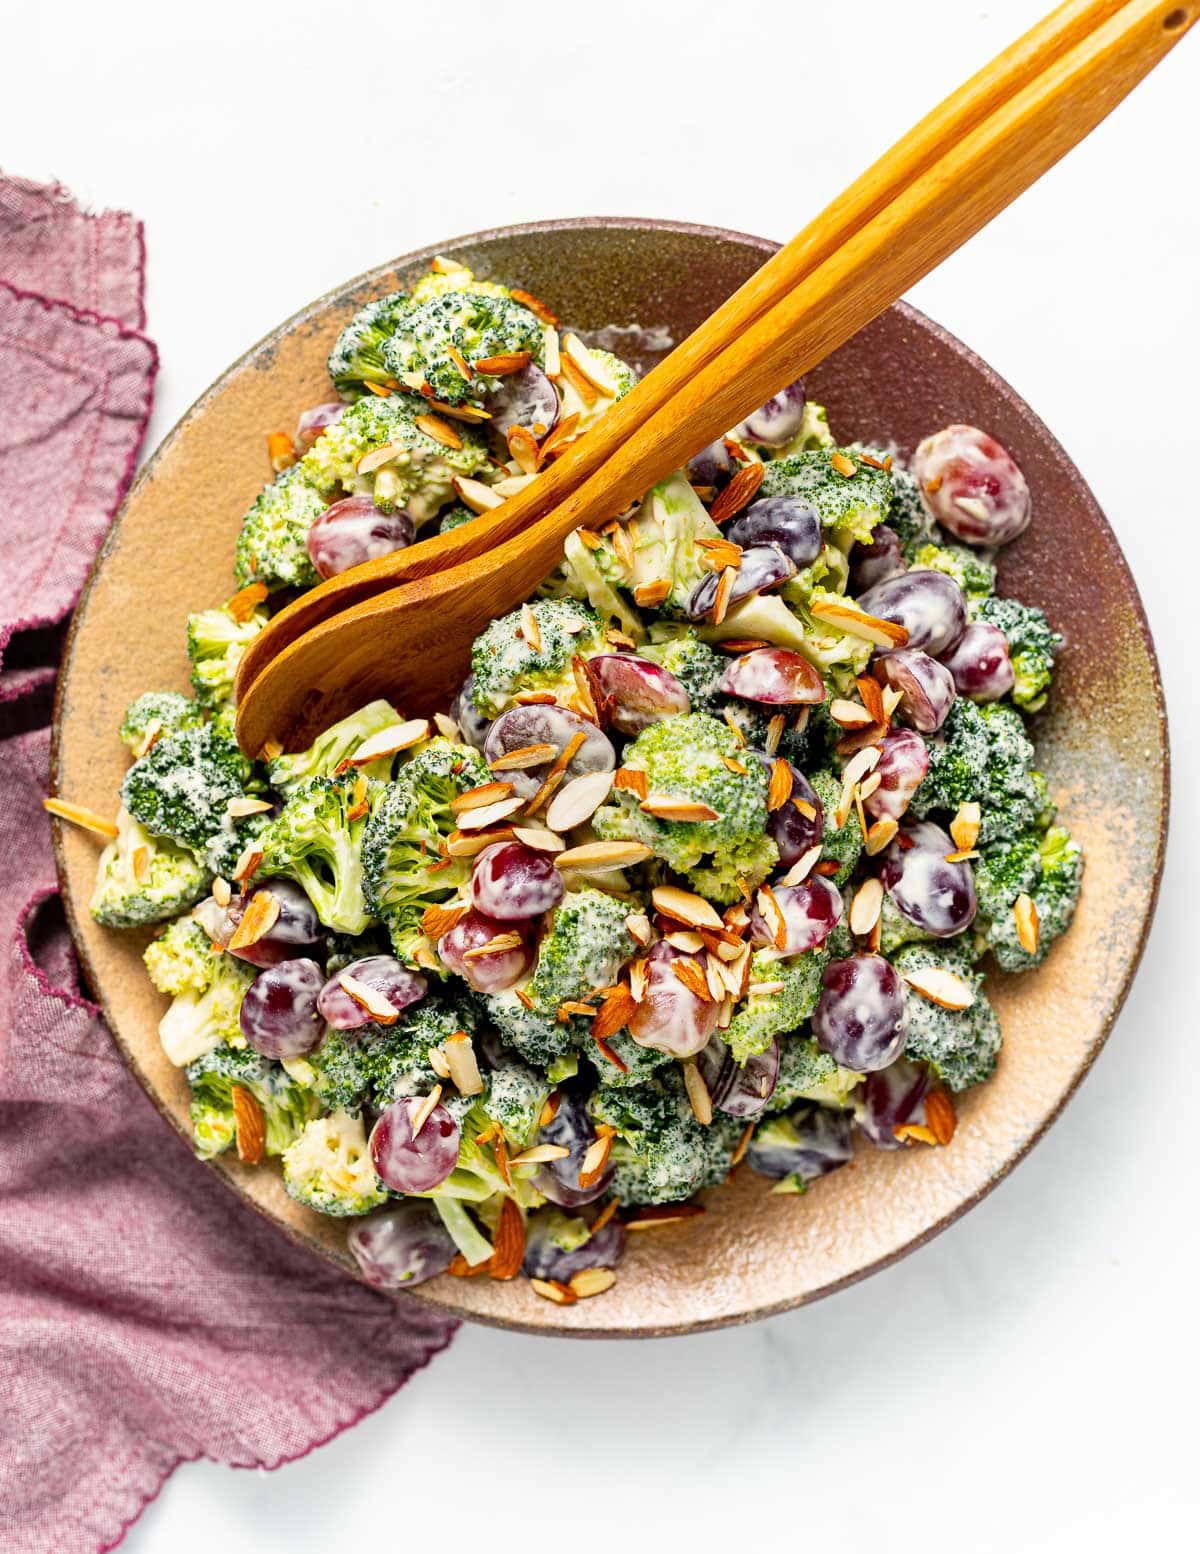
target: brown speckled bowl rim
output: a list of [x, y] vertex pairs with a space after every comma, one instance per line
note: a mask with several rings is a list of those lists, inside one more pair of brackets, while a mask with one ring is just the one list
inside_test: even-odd
[[[656, 1326], [575, 1329], [548, 1322], [533, 1323], [486, 1314], [442, 1300], [425, 1301], [419, 1287], [403, 1295], [469, 1322], [537, 1335], [592, 1339], [665, 1337], [740, 1325], [792, 1310], [839, 1291], [887, 1267], [934, 1239], [998, 1186], [1062, 1114], [1103, 1047], [1124, 1004], [1142, 956], [1158, 902], [1166, 846], [1170, 800], [1170, 752], [1168, 718], [1160, 668], [1146, 614], [1115, 535], [1089, 487], [1061, 445], [1013, 388], [961, 341], [909, 304], [899, 301], [896, 310], [956, 352], [995, 395], [1006, 401], [1041, 432], [1047, 447], [1070, 471], [1100, 533], [1120, 558], [1129, 581], [1133, 611], [1152, 670], [1152, 686], [1161, 738], [1163, 800], [1148, 899], [1135, 949], [1119, 985], [1113, 991], [1096, 1040], [1054, 1106], [981, 1188], [965, 1196], [954, 1208], [894, 1251], [800, 1296], [717, 1317]], [[61, 714], [83, 608], [114, 545], [127, 507], [154, 473], [166, 449], [239, 371], [334, 301], [397, 270], [403, 270], [465, 245], [523, 236], [552, 237], [555, 233], [582, 228], [676, 233], [759, 248], [765, 259], [779, 246], [770, 240], [720, 227], [648, 218], [597, 217], [545, 220], [480, 231], [438, 243], [391, 260], [333, 288], [292, 315], [244, 353], [190, 405], [141, 467], [90, 569], [67, 636], [55, 698], [51, 754], [51, 793], [59, 791]], [[190, 1140], [118, 1032], [102, 986], [94, 973], [80, 929], [80, 909], [68, 886], [59, 826], [54, 827], [54, 853], [67, 919], [85, 979], [128, 1066], [190, 1155]], [[322, 1246], [294, 1227], [280, 1222], [224, 1169], [219, 1158], [209, 1163], [242, 1201], [300, 1246], [353, 1275]]]

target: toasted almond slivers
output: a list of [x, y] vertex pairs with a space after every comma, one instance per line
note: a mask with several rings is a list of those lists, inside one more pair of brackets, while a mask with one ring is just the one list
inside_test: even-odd
[[894, 839], [899, 829], [898, 822], [894, 817], [884, 816], [874, 821], [867, 832], [864, 843], [865, 850], [868, 856], [875, 856]]
[[479, 481], [467, 477], [455, 476], [451, 482], [459, 498], [465, 506], [478, 515], [494, 509], [503, 504], [504, 498], [496, 494], [490, 487]]
[[699, 933], [691, 930], [677, 930], [664, 934], [665, 942], [685, 954], [698, 954], [704, 947], [704, 941]]
[[616, 1281], [616, 1275], [612, 1269], [598, 1266], [577, 1271], [568, 1281], [570, 1290], [580, 1299], [593, 1297], [602, 1293], [613, 1287]]
[[251, 815], [269, 811], [273, 807], [270, 801], [245, 797], [231, 799], [227, 806], [227, 814], [233, 819], [245, 818]]
[[779, 886], [783, 887], [796, 885], [802, 883], [809, 875], [820, 858], [822, 847], [818, 844], [807, 850], [785, 874], [778, 882]]
[[520, 610], [520, 634], [535, 654], [542, 652], [543, 642], [540, 627], [535, 613], [528, 603], [523, 603]]
[[631, 913], [624, 919], [624, 925], [631, 936], [639, 946], [644, 947], [650, 943], [652, 936], [652, 929], [648, 916], [643, 913]]
[[263, 861], [263, 852], [251, 841], [243, 850], [235, 864], [232, 877], [234, 882], [241, 884], [251, 878]]
[[641, 608], [655, 608], [664, 602], [671, 590], [671, 583], [669, 579], [661, 578], [636, 586], [633, 591], [634, 600]]
[[860, 936], [870, 933], [881, 913], [884, 893], [882, 883], [876, 876], [865, 880], [855, 894], [850, 908], [849, 923], [852, 932]]
[[979, 850], [969, 849], [958, 849], [944, 855], [945, 861], [949, 863], [959, 863], [971, 860], [980, 856]]
[[447, 905], [432, 904], [424, 910], [421, 919], [422, 930], [431, 940], [436, 941], [456, 927], [468, 910], [465, 904]]
[[362, 455], [355, 467], [357, 473], [364, 475], [374, 473], [393, 460], [400, 454], [406, 452], [406, 446], [402, 441], [384, 444]]
[[265, 1153], [265, 1118], [260, 1103], [248, 1088], [239, 1084], [233, 1084], [231, 1094], [235, 1124], [235, 1133], [238, 1158], [243, 1164], [259, 1164]]
[[599, 394], [606, 398], [616, 398], [618, 387], [605, 363], [589, 350], [575, 334], [567, 333], [561, 340], [560, 351]]
[[459, 828], [461, 832], [477, 832], [505, 819], [521, 810], [524, 804], [523, 798], [519, 795], [513, 795], [489, 804], [462, 813], [459, 817]]
[[835, 626], [844, 633], [856, 636], [882, 647], [891, 648], [902, 646], [908, 641], [908, 633], [903, 627], [871, 615], [850, 604], [842, 604], [827, 600], [818, 600], [809, 605], [811, 614], [818, 619]]
[[756, 906], [767, 927], [773, 943], [777, 949], [784, 950], [787, 940], [787, 926], [785, 917], [772, 888], [764, 884], [757, 893]]
[[773, 996], [783, 991], [785, 985], [782, 980], [776, 979], [775, 980], [752, 982], [747, 987], [747, 995], [752, 997], [757, 996]]
[[958, 850], [969, 851], [974, 848], [978, 839], [981, 825], [981, 804], [973, 801], [960, 803], [957, 813], [948, 827]]
[[835, 451], [831, 456], [830, 461], [832, 467], [840, 474], [847, 478], [851, 478], [856, 472], [857, 466], [847, 457], [839, 451]]
[[443, 1089], [442, 1084], [434, 1085], [430, 1093], [422, 1100], [416, 1111], [410, 1114], [410, 1125], [411, 1135], [415, 1139], [440, 1101]]
[[710, 517], [714, 523], [721, 524], [747, 506], [757, 492], [765, 473], [763, 464], [756, 461], [744, 465], [717, 496], [710, 509]]
[[706, 973], [697, 961], [687, 958], [679, 958], [670, 962], [670, 969], [675, 978], [697, 998], [704, 1003], [710, 1004], [718, 1002], [710, 990]]
[[439, 1079], [450, 1079], [450, 1068], [444, 1052], [439, 1046], [428, 1049], [427, 1056], [430, 1065]]
[[715, 907], [703, 897], [675, 886], [658, 886], [652, 890], [652, 899], [654, 907], [665, 916], [692, 927], [722, 930], [725, 926]]
[[522, 289], [512, 288], [510, 292], [511, 299], [530, 311], [542, 323], [552, 328], [558, 327], [559, 319], [550, 308], [536, 296]]
[[446, 421], [435, 415], [423, 414], [415, 418], [415, 426], [434, 441], [453, 450], [461, 450], [463, 446], [462, 438]]
[[513, 826], [513, 837], [534, 850], [555, 853], [563, 852], [565, 845], [563, 839], [552, 831], [539, 827]]
[[269, 591], [263, 582], [251, 582], [240, 589], [226, 601], [226, 610], [234, 620], [240, 624], [247, 623], [255, 610], [267, 597]]
[[623, 869], [642, 862], [652, 856], [652, 850], [643, 844], [619, 841], [596, 841], [567, 849], [556, 856], [555, 863], [558, 868], [595, 872]]
[[630, 989], [625, 984], [618, 984], [605, 998], [594, 1018], [591, 1033], [595, 1041], [604, 1042], [626, 1026], [636, 1009], [636, 1001]]
[[531, 356], [528, 351], [517, 351], [484, 358], [477, 358], [472, 365], [474, 372], [492, 376], [503, 376], [521, 371], [530, 364]]
[[937, 1137], [931, 1128], [923, 1124], [913, 1123], [897, 1124], [893, 1130], [893, 1136], [902, 1143], [911, 1140], [919, 1141], [932, 1146], [938, 1143]]
[[135, 848], [132, 854], [132, 869], [134, 877], [139, 883], [144, 882], [149, 873], [150, 855], [148, 846], [143, 845]]
[[465, 273], [468, 268], [457, 261], [437, 254], [430, 262], [430, 268], [432, 272], [449, 275]]
[[266, 440], [269, 461], [275, 474], [281, 474], [296, 463], [296, 451], [292, 438], [286, 434], [275, 432], [267, 435]]
[[648, 964], [644, 956], [635, 959], [628, 964], [629, 983], [630, 991], [635, 1003], [643, 1003], [648, 987], [649, 977]]
[[1039, 915], [1033, 899], [1023, 891], [1014, 902], [1013, 912], [1019, 944], [1027, 954], [1032, 955], [1037, 951], [1040, 933]]
[[516, 749], [496, 758], [488, 763], [492, 773], [511, 770], [523, 770], [547, 764], [553, 760], [557, 753], [557, 747], [550, 744], [535, 744]]
[[782, 807], [792, 795], [793, 785], [793, 774], [791, 764], [782, 758], [776, 758], [772, 764], [767, 799], [768, 811], [773, 813]]
[[383, 729], [365, 739], [350, 758], [351, 766], [357, 768], [393, 755], [416, 744], [429, 737], [430, 725], [427, 719], [410, 719]]
[[213, 898], [220, 907], [227, 907], [232, 897], [232, 891], [229, 882], [220, 876], [216, 876], [213, 881], [211, 891]]
[[[460, 830], [453, 831], [447, 839], [447, 858], [443, 862], [462, 857], [474, 857], [486, 847], [495, 842], [510, 839], [513, 833], [511, 828], [502, 827], [495, 830], [487, 829], [473, 832]], [[476, 811], [477, 816], [486, 812]]]
[[649, 794], [640, 804], [640, 809], [651, 816], [672, 822], [693, 823], [711, 823], [721, 819], [720, 814], [710, 806], [701, 802], [686, 800], [670, 794], [654, 792]]
[[[393, 1024], [398, 1020], [400, 1011], [379, 991], [347, 972], [342, 972], [339, 977], [339, 984], [346, 993], [379, 1024], [388, 1025]], [[256, 901], [265, 892], [258, 892], [252, 900]]]
[[931, 1091], [926, 1095], [924, 1103], [926, 1123], [934, 1135], [939, 1145], [947, 1145], [953, 1137], [957, 1126], [957, 1118], [951, 1095], [943, 1086]]
[[57, 797], [49, 797], [42, 800], [44, 809], [54, 816], [107, 839], [115, 839], [119, 833], [117, 825], [88, 808]]
[[864, 705], [837, 697], [829, 705], [829, 716], [839, 725], [846, 728], [864, 728], [877, 721]]
[[699, 1216], [705, 1212], [703, 1205], [691, 1203], [676, 1203], [678, 1204], [649, 1205], [637, 1208], [631, 1217], [625, 1221], [626, 1231], [639, 1231], [662, 1227], [674, 1223]]
[[646, 799], [648, 792], [648, 781], [646, 773], [640, 770], [621, 766], [614, 774], [614, 788], [619, 791], [628, 791], [633, 793], [640, 799]]
[[975, 1001], [975, 993], [963, 979], [944, 967], [934, 966], [904, 971], [903, 976], [906, 983], [932, 1002], [947, 1010], [960, 1011], [971, 1007]]
[[703, 1076], [695, 1062], [691, 1061], [682, 1065], [686, 1091], [693, 1114], [700, 1125], [706, 1127], [712, 1124], [713, 1117], [713, 1106], [710, 1092]]
[[612, 1147], [613, 1133], [606, 1133], [595, 1138], [583, 1157], [578, 1175], [578, 1184], [580, 1188], [586, 1189], [594, 1185], [599, 1180], [607, 1166]]
[[451, 1079], [461, 1095], [468, 1096], [480, 1093], [484, 1087], [472, 1040], [464, 1031], [454, 1033], [445, 1040], [443, 1048]]
[[464, 791], [451, 800], [449, 809], [457, 816], [463, 813], [489, 806], [511, 796], [513, 792], [513, 784], [504, 780], [485, 783]]
[[576, 1303], [578, 1296], [572, 1289], [558, 1281], [530, 1277], [528, 1281], [531, 1290], [541, 1297], [559, 1305], [570, 1305]]
[[520, 933], [513, 931], [499, 934], [482, 944], [465, 951], [462, 958], [470, 960], [481, 959], [494, 955], [506, 953], [521, 946], [522, 940]]
[[547, 808], [546, 821], [555, 832], [566, 832], [582, 824], [591, 817], [608, 796], [612, 787], [613, 773], [597, 771], [575, 778], [560, 788]]
[[880, 760], [882, 752], [878, 746], [871, 745], [857, 752], [848, 763], [843, 773], [843, 782], [852, 786], [856, 785], [873, 770]]

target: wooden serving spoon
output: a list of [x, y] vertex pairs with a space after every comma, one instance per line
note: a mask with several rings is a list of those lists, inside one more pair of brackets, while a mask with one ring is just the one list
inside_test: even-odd
[[489, 621], [518, 606], [557, 563], [569, 532], [603, 523], [843, 343], [976, 232], [1096, 126], [1193, 25], [1195, 10], [1159, 0], [1129, 0], [1125, 5], [1072, 3], [1064, 6], [943, 104], [735, 295], [566, 455], [514, 499], [458, 530], [332, 580], [284, 611], [253, 643], [239, 675], [238, 737], [246, 753], [256, 754], [270, 741], [302, 749], [322, 728], [375, 696], [387, 695], [408, 714], [444, 708], [466, 672], [471, 642]]

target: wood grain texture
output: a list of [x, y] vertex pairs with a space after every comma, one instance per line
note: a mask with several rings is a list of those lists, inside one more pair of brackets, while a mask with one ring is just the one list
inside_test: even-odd
[[[892, 308], [815, 370], [809, 385], [842, 438], [890, 442], [903, 456], [930, 430], [957, 420], [984, 426], [1012, 451], [1029, 479], [1035, 521], [1001, 559], [1001, 589], [1044, 607], [1067, 638], [1050, 707], [1037, 721], [1039, 754], [1066, 822], [1087, 848], [1088, 867], [1077, 921], [1038, 973], [988, 979], [1006, 1037], [997, 1076], [961, 1104], [959, 1131], [949, 1148], [884, 1154], [859, 1148], [852, 1167], [828, 1178], [799, 1200], [771, 1196], [768, 1183], [743, 1169], [730, 1188], [705, 1193], [702, 1218], [633, 1239], [613, 1291], [566, 1309], [543, 1302], [521, 1281], [439, 1279], [411, 1295], [487, 1323], [572, 1336], [648, 1336], [745, 1321], [818, 1298], [904, 1254], [949, 1224], [1000, 1181], [1061, 1110], [1102, 1046], [1136, 968], [1153, 909], [1165, 838], [1169, 772], [1165, 717], [1158, 668], [1134, 584], [1113, 535], [1076, 467], [1030, 408], [969, 350], [911, 308]], [[649, 368], [655, 357], [645, 344], [663, 328], [679, 338], [760, 265], [771, 244], [732, 234], [652, 222], [553, 223], [469, 238], [407, 257], [316, 303], [265, 340], [208, 392], [164, 442], [140, 476], [95, 568], [77, 614], [60, 682], [54, 762], [55, 791], [109, 814], [127, 760], [115, 734], [126, 703], [149, 686], [187, 687], [184, 623], [188, 611], [225, 597], [239, 516], [263, 477], [262, 435], [319, 394], [325, 356], [346, 312], [420, 270], [433, 252], [446, 252], [490, 279], [521, 278], [539, 294], [554, 297], [579, 330], [626, 326], [627, 353]], [[161, 1051], [155, 1028], [166, 1003], [146, 980], [139, 956], [147, 934], [104, 931], [86, 913], [98, 848], [78, 830], [56, 827], [60, 879], [86, 976], [127, 1059], [164, 1116], [187, 1138], [187, 1085]], [[307, 1212], [286, 1197], [275, 1168], [248, 1169], [227, 1155], [208, 1167], [299, 1243], [353, 1271], [343, 1225]], [[163, 571], [161, 546], [184, 512], [195, 540]]]

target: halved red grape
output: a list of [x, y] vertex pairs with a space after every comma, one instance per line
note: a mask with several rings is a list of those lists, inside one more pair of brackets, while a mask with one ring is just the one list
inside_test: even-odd
[[870, 1074], [855, 1094], [857, 1123], [870, 1142], [881, 1149], [893, 1149], [903, 1147], [895, 1137], [895, 1128], [911, 1120], [919, 1107], [930, 1085], [929, 1070], [923, 1065], [913, 1064], [902, 1058]]
[[569, 1251], [555, 1244], [551, 1236], [553, 1217], [550, 1212], [536, 1211], [527, 1219], [525, 1253], [522, 1270], [526, 1277], [567, 1282], [575, 1274], [594, 1267], [614, 1268], [618, 1263], [624, 1250], [625, 1230], [619, 1218], [612, 1218], [581, 1245]]
[[952, 676], [958, 693], [976, 702], [992, 702], [1004, 696], [1012, 689], [1015, 678], [1007, 639], [1002, 631], [994, 625], [980, 622], [968, 625], [963, 635], [942, 661]]
[[865, 953], [829, 962], [822, 975], [823, 990], [812, 1019], [813, 1031], [821, 1047], [841, 1066], [857, 1072], [868, 1072], [883, 1068], [895, 1060], [903, 1048], [907, 1028], [903, 984], [894, 967], [882, 955]]
[[796, 380], [770, 399], [736, 428], [733, 435], [737, 439], [775, 448], [784, 446], [799, 432], [803, 423], [806, 403], [805, 380], [801, 378]]
[[307, 550], [314, 566], [322, 578], [330, 578], [363, 563], [404, 548], [412, 543], [415, 533], [414, 520], [401, 508], [389, 514], [377, 507], [370, 496], [355, 495], [336, 501], [313, 521], [306, 538]]
[[849, 590], [853, 596], [859, 597], [868, 590], [906, 571], [907, 565], [903, 556], [900, 536], [896, 530], [883, 523], [873, 530], [871, 544], [856, 543], [850, 555]]
[[318, 1009], [325, 1022], [336, 1029], [357, 1029], [372, 1023], [373, 1016], [345, 990], [340, 977], [347, 975], [368, 987], [388, 1001], [398, 1013], [422, 1000], [428, 988], [428, 981], [422, 974], [409, 968], [392, 956], [374, 955], [353, 961], [327, 980], [318, 997]]
[[688, 713], [691, 709], [687, 690], [677, 677], [662, 667], [632, 653], [609, 653], [592, 656], [588, 662], [609, 702], [609, 715], [613, 727], [623, 734], [635, 737], [652, 723], [667, 717]]
[[795, 1176], [806, 1182], [815, 1180], [846, 1164], [852, 1156], [850, 1115], [813, 1104], [806, 1104], [793, 1109], [787, 1116], [795, 1139], [785, 1140], [780, 1131], [763, 1138], [752, 1138], [746, 1154], [747, 1164], [756, 1172], [773, 1179]]
[[800, 954], [821, 946], [840, 920], [843, 912], [842, 896], [830, 879], [815, 875], [798, 885], [773, 887], [772, 893], [783, 915], [785, 939], [781, 946], [776, 939], [774, 927], [763, 918], [756, 903], [751, 909], [750, 928], [752, 943], [761, 946], [771, 946], [788, 956]]
[[701, 999], [678, 978], [673, 969], [674, 962], [681, 959], [691, 963], [703, 977], [703, 963], [660, 940], [647, 956], [648, 984], [644, 997], [629, 1020], [629, 1031], [638, 1044], [682, 1058], [690, 1057], [702, 1050], [715, 1029], [719, 1010], [716, 1003]]
[[472, 898], [477, 909], [491, 919], [509, 924], [534, 919], [551, 910], [561, 901], [565, 890], [562, 872], [555, 867], [552, 854], [527, 847], [515, 840], [491, 844], [476, 857], [472, 882]]
[[524, 798], [532, 797], [541, 785], [550, 766], [576, 734], [583, 734], [583, 742], [566, 768], [565, 781], [596, 771], [612, 771], [617, 764], [613, 744], [596, 725], [567, 709], [552, 705], [531, 705], [511, 708], [496, 718], [486, 736], [483, 751], [489, 763], [510, 752], [536, 745], [550, 745], [554, 752], [542, 766], [504, 771], [504, 779], [512, 783], [515, 793]]
[[776, 543], [800, 569], [809, 565], [821, 554], [823, 540], [820, 519], [814, 508], [799, 497], [780, 495], [758, 500], [745, 509], [725, 531], [727, 538], [744, 549], [766, 543]]
[[889, 817], [899, 820], [907, 810], [913, 795], [924, 779], [929, 765], [929, 749], [918, 733], [902, 728], [892, 728], [883, 739], [881, 756], [873, 771], [881, 777], [879, 785], [864, 801], [864, 808], [875, 818]]
[[904, 648], [879, 656], [874, 661], [872, 672], [881, 685], [899, 691], [901, 695], [895, 714], [899, 719], [922, 733], [933, 733], [941, 728], [955, 699], [956, 691], [954, 678], [944, 665], [922, 650]]
[[282, 961], [260, 972], [245, 993], [239, 1012], [239, 1027], [248, 1044], [265, 1057], [279, 1059], [301, 1056], [317, 1047], [324, 1034], [324, 1027], [318, 1011], [318, 1000], [325, 978], [320, 966], [311, 959], [299, 958]]
[[319, 404], [303, 411], [300, 415], [297, 426], [295, 441], [301, 452], [306, 451], [322, 433], [338, 421], [348, 407], [345, 401], [338, 400]]
[[492, 721], [479, 712], [474, 703], [472, 695], [474, 676], [469, 674], [451, 704], [450, 715], [457, 724], [465, 742], [482, 752]]
[[940, 524], [965, 543], [982, 546], [1005, 545], [1024, 531], [1031, 518], [1030, 492], [1022, 472], [1007, 450], [992, 437], [973, 426], [955, 423], [924, 440], [916, 449], [912, 466], [926, 506]]
[[[767, 833], [775, 843], [779, 853], [779, 866], [786, 870], [821, 839], [824, 814], [820, 798], [799, 768], [789, 762], [792, 781], [791, 795], [785, 803], [768, 814]], [[774, 759], [761, 750], [747, 749], [744, 753], [746, 757], [757, 760], [769, 776], [774, 766]]]
[[501, 377], [497, 388], [487, 394], [485, 407], [492, 417], [486, 426], [488, 434], [497, 444], [503, 456], [508, 457], [506, 438], [509, 430], [518, 425], [530, 431], [537, 441], [542, 441], [557, 424], [560, 404], [554, 385], [540, 368], [531, 363], [521, 370]]
[[279, 914], [269, 931], [254, 943], [229, 951], [236, 957], [256, 966], [267, 967], [285, 959], [303, 956], [313, 956], [323, 937], [323, 930], [316, 913], [304, 890], [292, 880], [274, 877], [258, 881], [247, 894], [232, 897], [222, 916], [215, 939], [226, 946], [254, 896], [266, 890], [279, 902]]
[[[463, 977], [474, 990], [486, 993], [501, 992], [519, 982], [532, 965], [533, 954], [522, 929], [509, 922], [500, 921], [477, 911], [469, 911], [458, 923], [438, 940], [437, 951], [442, 963], [450, 970]], [[477, 951], [499, 939], [509, 937], [515, 932], [520, 934], [520, 943], [515, 946], [472, 956], [471, 951]]]
[[769, 705], [817, 704], [825, 699], [825, 686], [819, 671], [800, 653], [784, 648], [765, 647], [754, 649], [731, 660], [721, 676], [718, 688], [726, 694]]
[[898, 911], [933, 937], [951, 937], [965, 930], [975, 918], [977, 905], [973, 871], [968, 861], [946, 862], [947, 856], [957, 849], [949, 835], [930, 820], [907, 824], [884, 853], [880, 877]]
[[949, 649], [961, 635], [966, 625], [966, 601], [962, 590], [956, 581], [944, 573], [928, 569], [913, 569], [878, 584], [859, 596], [858, 603], [864, 611], [902, 626], [908, 634], [907, 649], [922, 649], [935, 657]]
[[577, 1208], [607, 1194], [616, 1168], [609, 1166], [593, 1184], [586, 1188], [579, 1186], [579, 1176], [586, 1154], [596, 1138], [594, 1123], [581, 1096], [570, 1089], [564, 1089], [560, 1094], [558, 1107], [552, 1120], [540, 1128], [537, 1141], [568, 1149], [568, 1156], [545, 1163], [534, 1178], [532, 1183], [547, 1199], [563, 1208]]
[[456, 1247], [433, 1205], [421, 1199], [408, 1199], [353, 1222], [348, 1235], [348, 1245], [367, 1283], [380, 1290], [411, 1287], [444, 1273], [455, 1255]]
[[697, 1057], [697, 1064], [708, 1089], [713, 1106], [728, 1115], [739, 1117], [751, 1117], [762, 1111], [775, 1090], [780, 1064], [779, 1043], [773, 1039], [764, 1051], [748, 1058], [744, 1065], [738, 1064], [720, 1034], [715, 1033]]
[[426, 1103], [422, 1097], [406, 1097], [393, 1102], [381, 1113], [370, 1134], [369, 1149], [376, 1173], [385, 1186], [398, 1193], [425, 1193], [437, 1187], [451, 1174], [457, 1164], [461, 1138], [459, 1126], [443, 1105], [435, 1105], [414, 1136], [413, 1119]]
[[[733, 583], [726, 602], [728, 609], [753, 594], [767, 591], [790, 579], [797, 571], [796, 565], [779, 545], [772, 543], [753, 545], [742, 552]], [[685, 610], [692, 620], [702, 620], [712, 612], [721, 574], [711, 571], [694, 587]]]

